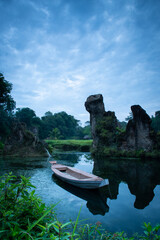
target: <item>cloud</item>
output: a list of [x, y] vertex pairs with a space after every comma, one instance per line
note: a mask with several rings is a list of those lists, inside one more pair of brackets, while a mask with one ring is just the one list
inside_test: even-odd
[[0, 8], [2, 13], [0, 17], [2, 25], [1, 29], [0, 52], [0, 67], [7, 80], [13, 83], [13, 94], [18, 106], [27, 106], [33, 109], [41, 116], [48, 110], [57, 111], [67, 111], [71, 114], [80, 118], [83, 122], [88, 120], [89, 116], [84, 107], [84, 102], [89, 95], [99, 93], [103, 93], [106, 109], [114, 110], [119, 119], [123, 120], [130, 110], [130, 106], [135, 103], [141, 104], [151, 112], [159, 110], [160, 106], [157, 104], [160, 99], [159, 92], [160, 88], [159, 81], [159, 47], [160, 31], [158, 28], [159, 19], [156, 7], [160, 4], [156, 2], [155, 6], [145, 3], [143, 6], [136, 1], [124, 1], [119, 3], [112, 1], [90, 1], [43, 1], [28, 0], [19, 2], [14, 1], [7, 5], [1, 2]]

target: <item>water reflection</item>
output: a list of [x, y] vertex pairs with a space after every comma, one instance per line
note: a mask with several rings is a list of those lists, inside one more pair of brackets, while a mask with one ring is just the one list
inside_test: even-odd
[[63, 160], [63, 159], [68, 162], [72, 165], [76, 164], [77, 163], [78, 163], [80, 155], [82, 155], [82, 153], [74, 153], [74, 155], [71, 151], [71, 153], [67, 153], [63, 152], [65, 153], [61, 152], [60, 153], [56, 152], [58, 153], [55, 152], [53, 156], [54, 160], [58, 161], [59, 160]]
[[110, 195], [109, 199], [117, 199], [119, 192], [119, 183], [123, 182], [127, 183], [131, 194], [135, 195], [136, 197], [134, 204], [134, 207], [138, 209], [143, 209], [150, 204], [154, 197], [154, 190], [157, 185], [160, 185], [160, 162], [156, 161], [152, 161], [140, 162], [136, 160], [123, 160], [125, 161], [119, 160], [95, 159], [94, 164], [93, 173], [102, 177], [109, 179]]
[[47, 167], [48, 167], [48, 158], [44, 157], [40, 158], [27, 158], [5, 157], [1, 157], [0, 160], [0, 175], [2, 175], [5, 173], [13, 172], [11, 173], [17, 176], [23, 175], [27, 177], [31, 177], [36, 169], [43, 169]]
[[130, 236], [135, 232], [142, 232], [142, 227], [143, 222], [150, 222], [153, 226], [160, 222], [160, 194], [160, 186], [155, 186], [160, 184], [160, 162], [146, 162], [142, 163], [132, 160], [119, 161], [104, 159], [93, 160], [89, 154], [79, 153], [74, 153], [66, 154], [63, 153], [55, 156], [54, 160], [57, 160], [59, 163], [74, 167], [97, 175], [109, 180], [109, 186], [100, 189], [100, 191], [89, 191], [89, 194], [84, 191], [71, 186], [71, 188], [67, 185], [59, 181], [54, 181], [52, 177], [52, 172], [47, 158], [0, 158], [0, 175], [7, 173], [12, 171], [15, 176], [24, 175], [27, 177], [31, 177], [31, 182], [36, 188], [36, 194], [48, 205], [58, 203], [56, 211], [59, 220], [65, 223], [69, 219], [76, 220], [80, 208], [82, 205], [80, 217], [81, 220], [88, 219], [86, 222], [94, 224], [98, 221], [101, 221], [103, 227], [108, 231], [126, 231]]
[[[106, 202], [109, 192], [108, 186], [103, 187], [103, 191], [102, 189], [93, 189], [87, 190], [89, 189], [83, 189], [76, 187], [64, 182], [59, 179], [53, 174], [52, 177], [53, 181], [58, 185], [67, 191], [82, 199], [87, 201], [87, 203], [86, 205], [90, 212], [94, 215], [100, 214], [100, 215], [104, 216], [105, 214], [105, 213], [109, 211], [109, 207]], [[105, 191], [105, 195], [104, 193]]]

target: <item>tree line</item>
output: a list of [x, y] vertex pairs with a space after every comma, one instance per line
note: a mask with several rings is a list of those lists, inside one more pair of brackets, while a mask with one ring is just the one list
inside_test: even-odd
[[48, 111], [41, 118], [36, 115], [35, 111], [27, 107], [23, 108], [16, 108], [16, 103], [11, 95], [12, 88], [12, 84], [5, 79], [2, 73], [0, 73], [0, 141], [4, 142], [5, 140], [10, 134], [12, 130], [12, 125], [13, 121], [17, 121], [25, 123], [27, 129], [31, 131], [35, 134], [41, 139], [45, 139], [49, 138], [54, 139], [69, 139], [73, 138], [82, 139], [87, 136], [87, 138], [91, 138], [91, 133], [89, 123], [87, 122], [85, 127], [82, 127], [79, 120], [75, 119], [74, 116], [70, 115], [63, 111], [58, 113], [53, 114], [52, 112]]
[[[47, 111], [41, 118], [36, 115], [35, 111], [27, 107], [25, 108], [16, 108], [16, 103], [11, 95], [12, 87], [12, 83], [8, 82], [5, 78], [1, 72], [0, 75], [0, 141], [4, 142], [7, 137], [9, 136], [12, 130], [12, 122], [17, 121], [25, 123], [27, 129], [28, 129], [38, 136], [41, 139], [73, 139], [71, 138], [78, 139], [91, 138], [91, 134], [90, 123], [87, 121], [85, 127], [82, 127], [79, 120], [75, 119], [74, 116], [70, 115], [63, 111], [58, 113], [54, 113]], [[160, 111], [157, 111], [154, 116], [151, 117], [152, 123], [152, 127], [156, 133], [160, 134]], [[120, 129], [125, 130], [126, 122], [122, 122], [118, 121], [118, 125]], [[106, 120], [104, 124], [108, 126], [109, 129], [112, 124], [111, 119]], [[113, 137], [108, 135], [113, 131], [105, 132], [105, 136], [107, 133], [108, 139]], [[132, 116], [131, 117], [131, 113], [125, 121], [129, 120]]]

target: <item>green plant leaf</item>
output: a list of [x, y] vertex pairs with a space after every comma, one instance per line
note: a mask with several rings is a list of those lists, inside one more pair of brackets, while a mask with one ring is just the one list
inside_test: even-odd
[[30, 232], [42, 219], [48, 214], [50, 213], [48, 212], [52, 212], [51, 211], [55, 206], [54, 204], [50, 209], [46, 210], [42, 217], [41, 217], [36, 221], [28, 228], [27, 232]]
[[75, 232], [78, 222], [81, 210], [82, 206], [81, 207], [78, 214], [74, 227], [71, 238], [71, 240], [73, 240], [73, 239]]
[[62, 224], [61, 228], [63, 228], [69, 225], [71, 225], [71, 222], [66, 222], [68, 223]]

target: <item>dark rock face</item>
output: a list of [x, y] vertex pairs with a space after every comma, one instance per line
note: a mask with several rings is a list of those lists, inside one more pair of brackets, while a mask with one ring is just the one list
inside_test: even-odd
[[139, 150], [151, 151], [153, 148], [153, 140], [151, 136], [151, 119], [143, 108], [139, 105], [135, 105], [131, 106], [131, 108], [133, 115], [133, 119], [129, 121], [126, 128], [126, 132], [125, 132], [117, 137], [116, 130], [118, 123], [117, 119], [114, 112], [109, 111], [105, 113], [105, 109], [103, 101], [103, 97], [100, 93], [96, 95], [92, 95], [88, 97], [85, 103], [86, 110], [90, 113], [90, 117], [91, 129], [93, 140], [93, 149], [97, 151], [101, 148], [106, 147], [113, 147], [111, 146], [117, 147], [117, 149], [130, 151]]
[[127, 146], [128, 150], [137, 150], [142, 149], [147, 151], [152, 150], [153, 144], [153, 143], [150, 136], [151, 124], [151, 120], [145, 110], [138, 105], [132, 105], [131, 108], [133, 115], [133, 119], [128, 122], [126, 130], [126, 136]]
[[21, 156], [25, 157], [32, 156], [48, 156], [44, 144], [31, 132], [27, 130], [25, 124], [15, 121], [12, 126], [12, 132], [11, 134], [6, 141], [3, 154], [6, 155]]
[[95, 94], [97, 95], [92, 95], [88, 97], [85, 103], [86, 110], [91, 114], [95, 115], [99, 115], [100, 116], [104, 114], [105, 110], [103, 100], [103, 96], [100, 94]]
[[92, 95], [88, 97], [85, 103], [86, 110], [90, 113], [90, 118], [91, 128], [93, 140], [93, 148], [96, 148], [98, 145], [99, 140], [99, 136], [96, 133], [96, 126], [98, 121], [104, 116], [105, 110], [103, 100], [103, 96], [100, 94], [96, 94], [98, 95]]

